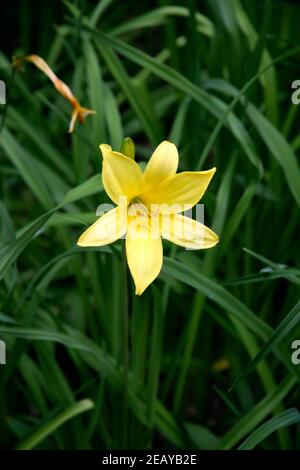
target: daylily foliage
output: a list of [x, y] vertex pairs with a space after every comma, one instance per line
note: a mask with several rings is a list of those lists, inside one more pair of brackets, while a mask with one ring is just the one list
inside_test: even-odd
[[210, 248], [218, 243], [218, 236], [202, 223], [180, 214], [193, 207], [201, 198], [205, 192], [215, 172], [215, 168], [206, 171], [177, 173], [179, 157], [176, 146], [168, 141], [164, 141], [156, 148], [143, 172], [135, 160], [119, 152], [113, 151], [110, 145], [104, 144], [100, 145], [103, 158], [102, 180], [105, 190], [110, 198], [117, 206], [102, 216], [82, 234], [78, 241], [79, 246], [103, 246], [126, 236], [126, 254], [129, 268], [136, 286], [136, 294], [141, 295], [148, 286], [159, 275], [163, 261], [163, 254], [162, 237], [178, 245], [191, 249], [199, 249]]

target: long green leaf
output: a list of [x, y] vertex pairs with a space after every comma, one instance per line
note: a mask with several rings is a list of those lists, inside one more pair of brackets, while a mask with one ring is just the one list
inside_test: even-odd
[[[220, 119], [226, 114], [227, 106], [222, 100], [211, 95], [200, 88], [174, 69], [162, 63], [160, 63], [147, 54], [128, 44], [100, 31], [85, 26], [84, 28], [96, 36], [102, 44], [116, 50], [118, 52], [134, 62], [147, 69], [165, 81], [192, 98], [210, 113], [218, 119]], [[257, 156], [255, 147], [249, 135], [241, 121], [231, 112], [227, 118], [228, 126], [252, 163], [261, 171], [261, 163]]]
[[11, 265], [11, 264], [15, 262], [19, 256], [31, 241], [41, 227], [48, 221], [51, 216], [55, 211], [54, 209], [42, 215], [29, 224], [26, 229], [23, 233], [21, 237], [18, 238], [10, 244], [8, 246], [1, 255], [0, 264], [0, 280], [4, 277]]
[[[90, 366], [94, 368], [110, 381], [111, 384], [119, 389], [123, 386], [123, 373], [116, 366], [115, 360], [93, 342], [80, 333], [67, 326], [67, 334], [65, 334], [47, 329], [16, 327], [10, 327], [0, 326], [0, 333], [4, 335], [11, 335], [29, 340], [42, 341], [51, 341], [60, 343], [69, 348], [73, 348], [83, 352], [89, 353], [90, 358], [83, 356]], [[170, 414], [160, 402], [156, 401], [155, 406], [155, 424], [167, 438], [176, 445], [180, 447], [184, 447], [185, 443], [184, 435]], [[139, 417], [145, 425], [148, 425], [146, 401], [147, 403], [147, 395], [139, 393], [143, 398], [143, 402], [138, 398], [134, 387], [132, 379], [129, 380], [129, 397], [133, 412]]]
[[[292, 148], [278, 129], [251, 103], [246, 102], [242, 95], [240, 98], [245, 105], [246, 112], [257, 131], [272, 155], [283, 169], [287, 182], [294, 197], [299, 206], [300, 204], [300, 170], [295, 153]], [[228, 94], [233, 97], [237, 97], [239, 93], [237, 89], [223, 80], [216, 79], [206, 82], [209, 88]]]
[[188, 285], [193, 287], [201, 292], [211, 300], [219, 305], [223, 309], [231, 313], [259, 337], [266, 340], [273, 330], [247, 307], [228, 291], [207, 277], [178, 261], [165, 257], [164, 260], [163, 271], [174, 278]]
[[284, 318], [279, 325], [273, 332], [269, 338], [262, 347], [257, 354], [240, 374], [234, 383], [231, 388], [233, 389], [235, 387], [249, 375], [268, 354], [274, 349], [276, 345], [282, 341], [295, 326], [299, 324], [300, 320], [300, 300], [293, 308]]

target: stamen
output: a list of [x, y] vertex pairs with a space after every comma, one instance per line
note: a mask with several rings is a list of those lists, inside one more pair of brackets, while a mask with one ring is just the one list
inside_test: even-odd
[[128, 215], [131, 216], [135, 216], [150, 217], [150, 212], [146, 206], [141, 202], [139, 198], [134, 198], [129, 206], [128, 211]]

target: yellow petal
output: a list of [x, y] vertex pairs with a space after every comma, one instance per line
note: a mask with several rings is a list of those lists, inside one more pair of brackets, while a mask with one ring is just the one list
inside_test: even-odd
[[120, 197], [127, 197], [127, 204], [144, 190], [143, 176], [139, 165], [133, 160], [118, 152], [112, 151], [111, 146], [103, 144], [100, 147], [103, 157], [103, 162], [102, 179], [105, 190], [109, 196], [116, 204], [120, 204]]
[[117, 207], [113, 209], [106, 213], [102, 216], [81, 235], [77, 243], [80, 246], [102, 246], [113, 242], [125, 235], [127, 228], [127, 213], [126, 209]]
[[180, 246], [191, 249], [201, 249], [210, 248], [216, 245], [219, 240], [218, 236], [209, 228], [197, 221], [179, 214], [161, 215], [161, 226], [160, 228], [162, 237]]
[[145, 169], [144, 174], [146, 185], [150, 188], [158, 185], [165, 179], [171, 176], [175, 175], [178, 167], [178, 159], [179, 161], [178, 152], [176, 146], [172, 143], [167, 141], [163, 141], [155, 150], [150, 159]]
[[126, 239], [126, 250], [128, 265], [136, 287], [136, 294], [141, 295], [145, 290], [156, 278], [159, 274], [162, 266], [163, 258], [163, 251], [161, 238], [158, 233], [155, 237], [151, 232], [150, 221], [152, 220], [146, 217], [138, 217], [134, 218], [130, 218]]
[[201, 198], [205, 192], [217, 168], [213, 168], [209, 170], [200, 172], [183, 172], [175, 175], [165, 180], [155, 188], [155, 191], [148, 190], [140, 198], [141, 202], [150, 207], [152, 204], [159, 205], [159, 211], [163, 214], [169, 214], [181, 212], [187, 210], [195, 205]]

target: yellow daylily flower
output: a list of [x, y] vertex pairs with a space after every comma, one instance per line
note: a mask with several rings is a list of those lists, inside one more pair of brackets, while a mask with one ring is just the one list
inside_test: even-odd
[[18, 68], [23, 61], [27, 61], [32, 63], [44, 73], [51, 81], [56, 89], [63, 97], [69, 101], [73, 108], [71, 119], [69, 126], [68, 132], [71, 133], [73, 132], [77, 118], [80, 123], [83, 123], [86, 116], [94, 113], [95, 115], [96, 111], [81, 106], [69, 87], [63, 81], [59, 79], [43, 58], [35, 54], [25, 56], [21, 57], [17, 57], [13, 59], [13, 66]]
[[77, 243], [81, 246], [102, 246], [113, 242], [122, 237], [126, 237], [126, 253], [128, 265], [136, 287], [136, 294], [141, 295], [160, 273], [163, 260], [162, 238], [189, 249], [199, 249], [210, 248], [217, 244], [219, 240], [217, 235], [210, 229], [201, 223], [188, 217], [179, 214], [193, 207], [201, 198], [205, 192], [216, 170], [215, 168], [205, 171], [176, 173], [179, 159], [176, 146], [168, 141], [164, 141], [156, 148], [143, 172], [135, 160], [119, 152], [113, 151], [110, 145], [104, 144], [100, 145], [103, 158], [103, 165], [102, 178], [104, 188], [110, 198], [117, 206], [102, 216], [82, 234]]

